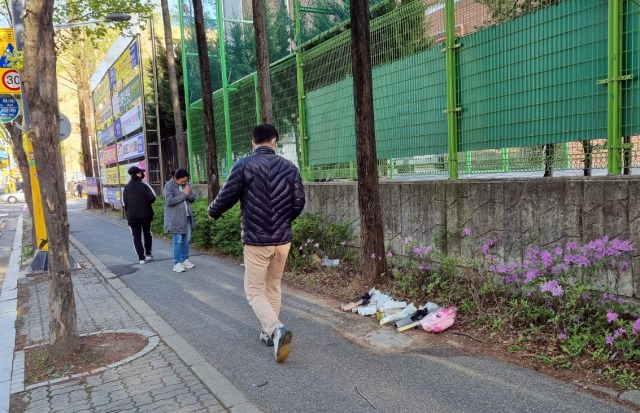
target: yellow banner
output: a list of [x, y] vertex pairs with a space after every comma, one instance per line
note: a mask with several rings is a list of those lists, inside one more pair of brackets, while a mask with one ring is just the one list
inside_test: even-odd
[[114, 167], [110, 167], [112, 168], [107, 168], [105, 172], [105, 180], [107, 185], [114, 185], [118, 184], [118, 168]]

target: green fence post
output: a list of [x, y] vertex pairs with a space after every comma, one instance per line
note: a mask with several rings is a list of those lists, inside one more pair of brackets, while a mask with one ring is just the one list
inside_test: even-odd
[[509, 148], [502, 148], [502, 172], [509, 172]]
[[622, 119], [622, 115], [621, 111], [622, 107], [621, 69], [622, 63], [622, 47], [621, 0], [609, 0], [608, 7], [608, 68], [607, 91], [607, 118], [608, 174], [613, 175], [621, 174], [621, 164], [622, 132], [621, 127]]
[[184, 77], [183, 75], [183, 80], [185, 100], [185, 112], [187, 127], [186, 131], [187, 133], [187, 144], [189, 156], [188, 155], [189, 169], [193, 175], [194, 170], [193, 159], [191, 155], [193, 152], [191, 135], [190, 108], [191, 105], [189, 97], [189, 84], [188, 79], [186, 42], [184, 35], [184, 25], [183, 4], [183, 0], [178, 0], [181, 43], [182, 62]]
[[220, 48], [221, 75], [222, 79], [223, 99], [223, 104], [225, 128], [226, 148], [226, 156], [227, 176], [231, 169], [233, 162], [231, 143], [230, 118], [229, 111], [229, 90], [227, 77], [226, 60], [226, 52], [225, 41], [223, 5], [221, 0], [216, 0], [216, 12], [219, 17], [217, 27], [218, 25], [218, 40]]
[[457, 112], [461, 109], [457, 107], [456, 84], [455, 49], [460, 46], [455, 44], [455, 13], [454, 0], [445, 0], [446, 38], [446, 76], [447, 106], [446, 110], [448, 129], [449, 179], [458, 179], [458, 149]]
[[253, 72], [254, 86], [255, 99], [256, 117], [256, 125], [260, 125], [262, 123], [261, 118], [261, 113], [259, 99], [259, 89], [258, 76], [257, 72]]
[[297, 97], [299, 121], [298, 122], [299, 134], [300, 166], [301, 177], [305, 183], [309, 180], [308, 170], [309, 170], [307, 147], [306, 122], [304, 87], [303, 72], [303, 51], [298, 47], [302, 44], [301, 35], [301, 27], [300, 0], [294, 0], [295, 31], [296, 47], [296, 64], [297, 86]]

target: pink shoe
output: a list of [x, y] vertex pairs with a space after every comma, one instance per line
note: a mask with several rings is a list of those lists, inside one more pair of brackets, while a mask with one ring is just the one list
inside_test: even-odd
[[453, 325], [455, 320], [455, 316], [457, 311], [454, 306], [439, 309], [433, 313], [429, 314], [419, 322], [423, 330], [430, 332], [438, 333], [445, 330]]

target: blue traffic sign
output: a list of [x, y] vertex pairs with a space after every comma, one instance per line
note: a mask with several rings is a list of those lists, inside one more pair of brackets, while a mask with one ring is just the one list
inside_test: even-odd
[[20, 111], [20, 106], [18, 100], [14, 97], [10, 95], [2, 95], [0, 98], [0, 123], [7, 123], [12, 121], [19, 115]]

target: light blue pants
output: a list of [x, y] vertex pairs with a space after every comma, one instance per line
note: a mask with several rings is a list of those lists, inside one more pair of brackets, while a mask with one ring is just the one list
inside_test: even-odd
[[191, 237], [192, 227], [193, 223], [191, 215], [187, 219], [187, 230], [186, 234], [172, 234], [173, 251], [174, 259], [174, 264], [181, 263], [189, 258], [189, 245]]

